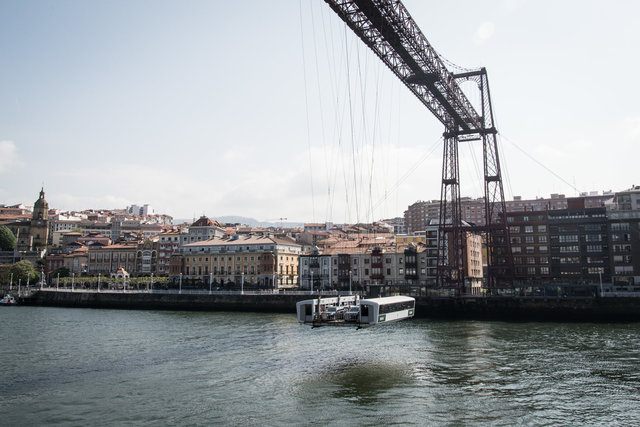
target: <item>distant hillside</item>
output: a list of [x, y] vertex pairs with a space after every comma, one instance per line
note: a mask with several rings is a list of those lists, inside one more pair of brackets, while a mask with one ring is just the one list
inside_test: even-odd
[[[281, 226], [287, 228], [303, 227], [304, 223], [286, 222], [282, 222], [278, 221], [274, 222], [261, 222], [253, 218], [238, 216], [220, 216], [211, 218], [221, 223], [234, 224], [244, 224], [253, 227], [265, 227], [263, 228]], [[189, 224], [193, 223], [193, 219], [186, 219], [174, 218], [173, 224], [181, 224], [185, 223]]]

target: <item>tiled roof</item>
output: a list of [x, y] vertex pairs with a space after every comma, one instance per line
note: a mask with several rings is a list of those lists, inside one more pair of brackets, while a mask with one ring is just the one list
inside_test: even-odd
[[190, 226], [194, 227], [198, 227], [202, 226], [207, 227], [220, 227], [220, 224], [216, 221], [210, 219], [205, 216], [202, 216]]
[[235, 239], [223, 238], [216, 238], [189, 243], [184, 245], [184, 247], [218, 246], [231, 246], [259, 244], [272, 244], [277, 243], [281, 244], [296, 245], [294, 241], [286, 239], [252, 235], [242, 235]]

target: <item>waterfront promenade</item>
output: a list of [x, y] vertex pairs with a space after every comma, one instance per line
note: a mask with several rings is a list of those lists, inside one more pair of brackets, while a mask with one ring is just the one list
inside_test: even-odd
[[[350, 293], [333, 291], [317, 292], [294, 290], [247, 290], [243, 291], [152, 289], [130, 290], [63, 289], [54, 287], [32, 290], [18, 299], [22, 305], [88, 308], [104, 308], [158, 310], [259, 312], [295, 313], [295, 306], [297, 301], [324, 296], [346, 295]], [[640, 321], [640, 297], [562, 296], [469, 296], [461, 297], [416, 295], [416, 317], [446, 319], [500, 320], [517, 321], [578, 321], [583, 322]]]

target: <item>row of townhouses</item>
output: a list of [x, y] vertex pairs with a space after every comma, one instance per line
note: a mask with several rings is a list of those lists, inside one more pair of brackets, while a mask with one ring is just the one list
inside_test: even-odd
[[[204, 216], [184, 227], [163, 224], [164, 217], [145, 224], [152, 228], [137, 227], [135, 231], [123, 231], [124, 221], [114, 221], [115, 216], [133, 215], [125, 210], [114, 215], [91, 211], [84, 220], [94, 225], [67, 229], [51, 225], [60, 219], [58, 212], [50, 216], [43, 190], [30, 213], [18, 206], [6, 208], [23, 218], [4, 222], [17, 236], [17, 250], [12, 254], [14, 262], [17, 254], [33, 254], [36, 259], [46, 253], [44, 268], [49, 277], [59, 268], [65, 267], [75, 274], [110, 275], [122, 268], [131, 274], [168, 276], [170, 280], [218, 286], [256, 286], [269, 288], [298, 287], [306, 289], [331, 289], [402, 283], [429, 286], [436, 284], [438, 224], [434, 218], [422, 225], [422, 229], [409, 233], [397, 233], [403, 229], [401, 217], [372, 224], [336, 225], [330, 223], [305, 225], [304, 229], [270, 230], [241, 227], [230, 228]], [[640, 187], [634, 186], [622, 192], [569, 198], [559, 195], [533, 201], [515, 200], [507, 211], [515, 283], [596, 283], [601, 281], [632, 285], [640, 283]], [[463, 265], [468, 287], [478, 293], [482, 283], [485, 254], [481, 235], [466, 233]], [[95, 224], [111, 224], [110, 233]], [[60, 234], [56, 239], [51, 239], [50, 230]], [[12, 262], [3, 258], [0, 263]]]

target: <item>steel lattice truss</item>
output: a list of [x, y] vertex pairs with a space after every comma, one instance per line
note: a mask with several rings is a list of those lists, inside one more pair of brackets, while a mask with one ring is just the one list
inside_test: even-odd
[[457, 127], [464, 131], [481, 129], [481, 119], [436, 52], [431, 46], [400, 1], [376, 0], [325, 0], [329, 5], [347, 24], [380, 58], [397, 76], [428, 108], [448, 129]]
[[[452, 74], [422, 33], [400, 0], [325, 0], [329, 5], [351, 29], [396, 75], [445, 126], [438, 249], [438, 285], [465, 289], [464, 265], [465, 243], [464, 232], [469, 231], [481, 231], [485, 233], [488, 257], [488, 273], [486, 285], [490, 287], [498, 286], [498, 278], [512, 278], [513, 267], [506, 218], [506, 213], [495, 129], [486, 69], [458, 74]], [[463, 227], [461, 219], [459, 179], [458, 144], [462, 135], [466, 141], [477, 139], [483, 141], [485, 207], [486, 224], [478, 227]], [[461, 80], [471, 80], [477, 83], [481, 96], [481, 112], [475, 109], [457, 83]], [[500, 253], [498, 246], [505, 248]]]

